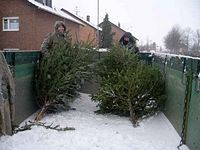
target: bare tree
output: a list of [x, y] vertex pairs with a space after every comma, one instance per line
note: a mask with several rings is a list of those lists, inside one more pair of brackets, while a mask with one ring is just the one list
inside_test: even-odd
[[151, 46], [153, 50], [156, 50], [157, 44], [156, 46], [156, 42], [153, 42]]
[[195, 51], [200, 52], [200, 29], [197, 29], [195, 33], [194, 31], [193, 38], [193, 43], [192, 50]]
[[192, 45], [192, 34], [193, 32], [191, 28], [186, 28], [183, 32], [182, 40], [181, 45], [181, 47], [184, 51], [185, 52], [190, 50]]
[[176, 53], [176, 55], [179, 51], [181, 46], [181, 40], [182, 34], [181, 30], [179, 26], [173, 26], [172, 28], [164, 38], [164, 43], [166, 48], [170, 50], [171, 53]]

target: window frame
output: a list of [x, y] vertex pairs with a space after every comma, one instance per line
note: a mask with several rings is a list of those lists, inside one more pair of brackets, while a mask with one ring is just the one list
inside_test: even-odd
[[[3, 17], [2, 19], [3, 27], [2, 25], [3, 31], [19, 31], [19, 17]], [[16, 29], [10, 29], [10, 20], [12, 20], [13, 19], [18, 19], [18, 28]], [[8, 29], [5, 29], [4, 27], [5, 23], [4, 22], [7, 18], [8, 22]]]

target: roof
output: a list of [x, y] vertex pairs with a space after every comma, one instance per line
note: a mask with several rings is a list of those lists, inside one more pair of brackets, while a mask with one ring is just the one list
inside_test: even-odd
[[[126, 31], [120, 27], [109, 21], [111, 24], [124, 32], [128, 32]], [[100, 26], [104, 23], [102, 22], [98, 25]]]
[[54, 9], [48, 6], [46, 6], [34, 0], [28, 0], [28, 2], [29, 2], [37, 7], [39, 8], [37, 9], [40, 9], [50, 13], [57, 16], [67, 19], [73, 22], [77, 23], [81, 25], [85, 25], [83, 23], [67, 14], [58, 9]]
[[85, 24], [86, 24], [92, 27], [93, 28], [94, 28], [101, 31], [102, 29], [99, 27], [84, 19], [79, 16], [76, 15], [72, 13], [67, 10], [66, 10], [63, 8], [60, 10], [64, 12], [67, 14], [68, 14], [77, 19]]

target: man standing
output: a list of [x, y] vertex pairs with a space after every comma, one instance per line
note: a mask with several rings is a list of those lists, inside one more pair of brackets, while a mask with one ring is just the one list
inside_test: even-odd
[[126, 32], [121, 38], [119, 42], [120, 46], [125, 47], [134, 52], [134, 53], [138, 53], [139, 51], [138, 47], [136, 45], [136, 40], [138, 40], [134, 37], [132, 35], [130, 32]]
[[66, 27], [63, 21], [57, 21], [56, 20], [54, 28], [55, 26], [54, 32], [48, 34], [46, 38], [44, 40], [41, 46], [41, 51], [43, 56], [45, 56], [49, 55], [50, 51], [51, 48], [55, 46], [62, 45], [70, 43], [70, 39], [67, 38]]
[[[49, 98], [50, 96], [48, 92], [56, 94], [55, 92], [55, 91], [48, 91], [50, 88], [54, 88], [51, 86], [55, 86], [55, 85], [52, 81], [58, 80], [55, 82], [59, 82], [60, 79], [56, 79], [55, 76], [59, 76], [60, 74], [64, 74], [65, 72], [60, 73], [61, 69], [60, 72], [56, 72], [53, 70], [57, 67], [58, 70], [62, 68], [63, 68], [63, 63], [68, 64], [64, 61], [67, 60], [63, 57], [62, 57], [71, 45], [71, 40], [67, 34], [66, 29], [66, 27], [63, 21], [56, 21], [55, 24], [54, 29], [55, 27], [54, 32], [48, 34], [46, 38], [44, 40], [41, 46], [41, 49], [42, 57], [39, 65], [37, 78], [36, 79], [38, 83], [37, 88], [38, 104], [41, 109], [37, 114], [35, 120], [37, 121], [41, 120], [46, 112], [52, 112], [57, 108], [54, 106], [61, 105], [66, 105], [63, 103], [61, 104], [58, 102], [55, 103], [56, 99], [53, 99]], [[58, 89], [57, 88], [58, 91], [56, 91], [57, 92], [60, 90]], [[46, 82], [49, 81], [48, 83]]]

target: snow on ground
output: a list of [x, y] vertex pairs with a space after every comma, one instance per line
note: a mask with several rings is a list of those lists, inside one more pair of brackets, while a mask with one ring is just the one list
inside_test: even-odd
[[[16, 134], [12, 136], [4, 136], [0, 138], [0, 150], [177, 150], [177, 146], [180, 142], [180, 138], [176, 131], [163, 114], [164, 113], [159, 113], [153, 117], [142, 121], [139, 127], [134, 128], [131, 123], [127, 117], [121, 117], [114, 115], [109, 114], [105, 115], [98, 115], [93, 112], [98, 109], [95, 103], [91, 101], [89, 95], [81, 93], [81, 96], [74, 102], [72, 107], [76, 108], [76, 110], [72, 110], [65, 112], [49, 115], [43, 118], [42, 122], [53, 123], [56, 125], [59, 124], [63, 127], [73, 127], [77, 130], [67, 131], [57, 131], [34, 126], [31, 130], [27, 130]], [[34, 118], [34, 116], [32, 116], [27, 119], [30, 120]], [[188, 150], [188, 148], [184, 146], [183, 150]]]

